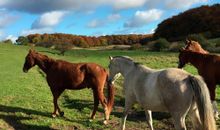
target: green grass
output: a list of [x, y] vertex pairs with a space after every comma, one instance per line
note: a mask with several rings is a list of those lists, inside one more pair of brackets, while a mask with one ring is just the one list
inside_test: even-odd
[[[93, 108], [93, 99], [91, 90], [87, 89], [72, 91], [65, 91], [59, 99], [59, 104], [61, 108], [65, 113], [65, 117], [51, 118], [51, 113], [53, 110], [52, 95], [44, 77], [39, 71], [39, 67], [34, 67], [27, 73], [23, 73], [22, 69], [25, 57], [30, 47], [24, 46], [20, 46], [0, 44], [0, 119], [0, 129], [13, 129], [28, 130], [67, 129], [71, 129], [75, 128], [84, 130], [87, 129], [119, 129], [119, 124], [122, 114], [124, 101], [122, 87], [121, 88], [122, 78], [116, 82], [116, 89], [115, 106], [111, 115], [109, 124], [105, 126], [102, 124], [103, 118], [103, 108], [99, 104], [99, 109], [96, 115], [96, 119], [92, 121], [89, 120], [90, 114]], [[43, 48], [36, 48], [36, 50], [56, 59], [61, 59], [73, 62], [95, 62], [107, 68], [108, 64], [108, 56], [124, 55], [132, 57], [136, 61], [144, 64], [150, 67], [160, 69], [160, 68], [175, 67], [177, 66], [178, 57], [177, 53], [159, 52], [133, 51], [105, 50], [76, 50], [68, 51], [64, 56], [60, 56], [56, 51]], [[128, 117], [126, 128], [131, 130], [138, 129], [143, 129], [147, 127], [143, 111], [134, 111], [133, 114]], [[169, 130], [173, 127], [171, 120], [167, 114], [159, 114], [157, 113], [153, 115], [154, 117], [154, 127], [158, 129], [165, 129]], [[196, 69], [189, 65], [184, 68], [193, 74], [197, 74]], [[220, 95], [220, 91], [218, 88], [218, 100]], [[219, 120], [217, 123], [220, 124]]]

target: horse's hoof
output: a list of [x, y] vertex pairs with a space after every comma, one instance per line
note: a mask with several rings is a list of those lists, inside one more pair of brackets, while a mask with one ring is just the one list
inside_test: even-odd
[[56, 114], [52, 114], [53, 119], [54, 118], [58, 116]]
[[219, 120], [219, 115], [217, 114], [218, 115], [214, 115], [214, 117], [216, 121]]
[[109, 124], [108, 123], [107, 120], [104, 120], [103, 123], [105, 125]]
[[64, 116], [64, 112], [60, 112], [60, 116], [63, 117]]
[[91, 118], [92, 120], [95, 119], [95, 115], [92, 115]]

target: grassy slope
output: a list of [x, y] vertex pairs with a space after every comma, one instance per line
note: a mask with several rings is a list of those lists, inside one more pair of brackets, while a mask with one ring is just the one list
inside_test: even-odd
[[[36, 129], [69, 129], [73, 128], [84, 129], [118, 129], [121, 115], [123, 110], [123, 94], [121, 86], [122, 79], [118, 81], [116, 87], [116, 93], [115, 107], [111, 116], [110, 124], [106, 126], [102, 125], [103, 116], [102, 112], [104, 112], [100, 104], [96, 119], [91, 122], [88, 119], [93, 107], [92, 94], [90, 89], [86, 89], [75, 91], [65, 91], [62, 95], [59, 101], [60, 107], [65, 113], [65, 117], [60, 117], [55, 119], [51, 118], [50, 113], [53, 111], [52, 96], [43, 74], [39, 73], [38, 66], [31, 69], [28, 74], [22, 72], [24, 58], [27, 53], [29, 48], [24, 46], [2, 45], [0, 43], [0, 91], [0, 129], [20, 129], [25, 130]], [[73, 62], [95, 62], [107, 68], [109, 55], [125, 55], [133, 57], [135, 60], [153, 68], [177, 67], [177, 53], [161, 53], [138, 51], [105, 51], [83, 50], [76, 50], [67, 52], [66, 56], [60, 56], [54, 51], [41, 48], [37, 48], [38, 51], [57, 59], [62, 59]], [[127, 129], [143, 129], [147, 127], [143, 111], [138, 111], [129, 116], [128, 120], [126, 125]], [[157, 129], [165, 129], [170, 130], [172, 126], [171, 119], [167, 119], [167, 114], [154, 114], [154, 127]], [[188, 65], [185, 69], [190, 72], [196, 74], [196, 69]], [[218, 97], [220, 94], [218, 89], [218, 91]]]

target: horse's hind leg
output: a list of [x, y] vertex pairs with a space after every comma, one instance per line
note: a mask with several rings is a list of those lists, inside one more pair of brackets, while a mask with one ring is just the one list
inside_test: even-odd
[[98, 95], [97, 91], [93, 90], [94, 106], [93, 111], [91, 117], [91, 119], [94, 119], [95, 117], [96, 112], [98, 108], [99, 102]]
[[186, 130], [185, 120], [186, 114], [175, 113], [171, 113], [172, 116], [174, 121], [174, 125], [176, 130]]
[[104, 95], [103, 90], [104, 89], [100, 89], [98, 90], [94, 90], [97, 91], [97, 95], [99, 100], [103, 107], [105, 112], [105, 119], [104, 124], [107, 124], [107, 120], [109, 120], [109, 114], [107, 106], [107, 101]]
[[153, 130], [153, 125], [152, 116], [152, 112], [149, 110], [145, 110], [145, 113], [148, 126], [149, 124], [150, 130]]
[[189, 112], [189, 115], [191, 118], [194, 130], [201, 130], [202, 128], [202, 126], [199, 114], [198, 108], [194, 105], [193, 108], [192, 106]]
[[58, 115], [63, 116], [64, 114], [65, 113], [61, 111], [58, 105], [57, 101], [59, 97], [62, 93], [64, 90], [65, 89], [60, 89], [62, 90], [51, 90], [53, 95], [54, 110], [54, 112], [52, 113], [52, 117], [56, 117]]

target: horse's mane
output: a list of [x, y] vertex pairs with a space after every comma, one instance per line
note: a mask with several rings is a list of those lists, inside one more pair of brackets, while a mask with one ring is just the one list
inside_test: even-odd
[[137, 66], [139, 65], [143, 65], [141, 63], [137, 62], [134, 61], [131, 57], [127, 56], [116, 56], [112, 58], [122, 58], [132, 62]]
[[48, 57], [48, 56], [38, 52], [33, 52], [37, 55], [41, 57], [39, 58], [47, 59], [49, 61], [57, 61], [55, 59]]
[[195, 57], [204, 58], [208, 58], [211, 59], [209, 58], [219, 57], [217, 55], [211, 54], [205, 54], [198, 52], [191, 51], [187, 50], [186, 50], [181, 53], [185, 54], [184, 53], [190, 56], [191, 57]]

